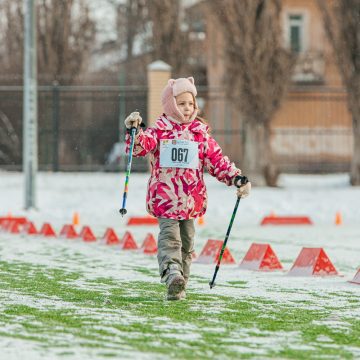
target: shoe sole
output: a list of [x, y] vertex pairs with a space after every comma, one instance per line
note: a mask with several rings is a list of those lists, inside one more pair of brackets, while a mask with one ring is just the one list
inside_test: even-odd
[[177, 278], [179, 279], [175, 279], [170, 285], [168, 289], [168, 294], [167, 299], [170, 300], [180, 300], [182, 291], [185, 289], [185, 280], [181, 278]]

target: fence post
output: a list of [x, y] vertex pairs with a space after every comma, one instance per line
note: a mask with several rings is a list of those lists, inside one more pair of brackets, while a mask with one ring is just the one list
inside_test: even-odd
[[60, 110], [59, 95], [59, 85], [57, 81], [53, 81], [52, 107], [53, 111], [52, 115], [53, 127], [53, 162], [52, 167], [54, 172], [57, 172], [59, 169], [59, 114]]
[[24, 18], [24, 70], [23, 109], [23, 171], [25, 179], [25, 209], [36, 208], [36, 174], [38, 170], [38, 99], [37, 76], [37, 44], [36, 40], [37, 36], [36, 18], [36, 1], [32, 0], [23, 1], [25, 5]]
[[148, 117], [147, 121], [150, 127], [156, 120], [162, 113], [161, 98], [162, 89], [166, 86], [167, 82], [171, 75], [171, 66], [160, 60], [159, 60], [152, 63], [147, 66], [148, 92]]

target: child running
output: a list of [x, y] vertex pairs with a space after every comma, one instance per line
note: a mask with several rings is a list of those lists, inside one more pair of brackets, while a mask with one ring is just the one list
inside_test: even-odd
[[[158, 219], [160, 230], [158, 238], [158, 259], [161, 282], [167, 285], [167, 300], [179, 300], [187, 298], [185, 289], [189, 280], [195, 234], [194, 219], [205, 214], [207, 206], [207, 195], [204, 180], [204, 167], [214, 177], [229, 186], [234, 185], [238, 187], [237, 196], [244, 197], [250, 194], [251, 182], [241, 185], [241, 171], [227, 157], [223, 156], [221, 148], [209, 133], [209, 127], [197, 116], [198, 110], [196, 99], [197, 92], [193, 77], [186, 78], [170, 79], [162, 94], [162, 104], [164, 113], [157, 120], [153, 126], [144, 131], [139, 127], [142, 122], [139, 112], [133, 112], [125, 120], [126, 129], [137, 128], [137, 132], [134, 145], [133, 156], [141, 156], [150, 155], [151, 174], [148, 183], [147, 200], [147, 211]], [[130, 137], [127, 133], [127, 144], [129, 149]]]

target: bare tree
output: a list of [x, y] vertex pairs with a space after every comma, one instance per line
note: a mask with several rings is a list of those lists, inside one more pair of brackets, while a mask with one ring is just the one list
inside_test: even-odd
[[[89, 10], [86, 0], [63, 0], [59, 1], [45, 0], [37, 0], [37, 25], [38, 79], [40, 84], [51, 83], [56, 80], [61, 84], [73, 84], [86, 68], [87, 62], [94, 43], [95, 31], [95, 25], [89, 14]], [[23, 0], [0, 0], [0, 41], [0, 74], [2, 78], [2, 84], [22, 84], [23, 62], [23, 39], [24, 35], [23, 20]], [[20, 145], [16, 140], [14, 129], [21, 130], [21, 107], [13, 106], [10, 111], [5, 110], [11, 106], [6, 104], [6, 100], [1, 99], [0, 106], [0, 115], [2, 111], [2, 124], [0, 121], [0, 160], [5, 163], [18, 162], [21, 157], [19, 150]], [[46, 118], [46, 113], [42, 112], [39, 116], [39, 127]], [[79, 121], [84, 112], [79, 110]], [[74, 105], [71, 103], [71, 111], [74, 112]], [[67, 144], [72, 141], [66, 138]], [[64, 123], [69, 120], [65, 116]]]
[[[172, 66], [172, 71], [174, 76], [183, 75], [188, 68], [188, 60], [190, 47], [188, 26], [183, 18], [183, 8], [181, 5], [181, 0], [127, 0], [121, 4], [116, 0], [108, 0], [117, 10], [118, 47], [122, 47], [126, 44], [126, 54], [123, 62], [123, 66], [126, 70], [127, 83], [131, 83], [137, 75], [136, 67], [140, 66], [143, 70], [148, 62], [160, 59], [168, 63]], [[141, 45], [141, 51], [134, 55], [135, 48], [139, 48]]]
[[89, 15], [89, 9], [84, 0], [74, 0], [52, 1], [42, 0], [38, 7], [39, 15], [38, 31], [39, 51], [39, 67], [43, 73], [48, 74], [53, 79], [59, 80], [68, 83], [72, 83], [81, 72], [86, 64], [93, 45], [95, 34], [95, 25]]
[[275, 187], [279, 171], [272, 158], [271, 149], [271, 137], [270, 124], [273, 116], [283, 99], [290, 81], [294, 61], [293, 57], [282, 45], [282, 32], [280, 22], [281, 0], [210, 0], [212, 12], [217, 19], [225, 39], [225, 67], [227, 92], [234, 105], [242, 115], [244, 130], [242, 167], [251, 178], [259, 184], [266, 184]]
[[23, 59], [22, 55], [23, 53], [23, 17], [22, 2], [18, 0], [16, 1], [5, 0], [0, 3], [0, 75], [6, 75], [10, 74], [14, 77], [20, 78], [22, 73]]
[[354, 147], [354, 152], [351, 165], [351, 169], [350, 180], [352, 185], [360, 185], [360, 0], [334, 0], [331, 2], [327, 0], [317, 0], [318, 4], [322, 12], [325, 29], [328, 38], [332, 46], [342, 78], [348, 94], [348, 107], [352, 116]]
[[[93, 45], [95, 34], [95, 25], [89, 14], [89, 9], [84, 0], [66, 0], [58, 1], [40, 0], [37, 5], [38, 19], [37, 25], [38, 31], [38, 55], [39, 79], [47, 81], [57, 80], [63, 83], [69, 84], [74, 82], [77, 76], [81, 73], [85, 66]], [[23, 0], [3, 0], [0, 9], [0, 15], [4, 20], [0, 29], [5, 40], [2, 49], [2, 57], [0, 73], [22, 74], [23, 42]]]
[[0, 164], [14, 164], [19, 162], [21, 157], [21, 150], [20, 141], [18, 136], [12, 124], [6, 114], [0, 110]]
[[[145, 41], [147, 35], [148, 21], [147, 0], [128, 0], [124, 1], [114, 0], [107, 0], [114, 8], [117, 15], [116, 22], [117, 38], [116, 45], [118, 49], [122, 49], [121, 54], [123, 54], [119, 60], [121, 62], [120, 69], [120, 80], [124, 86], [126, 84], [132, 85], [140, 81], [142, 82], [145, 75], [144, 71], [139, 71], [138, 68], [145, 69], [148, 58]], [[141, 46], [141, 50], [139, 54], [139, 46]]]
[[183, 72], [186, 71], [187, 61], [189, 54], [189, 35], [186, 26], [182, 20], [181, 15], [181, 4], [180, 0], [148, 0], [147, 3], [149, 16], [152, 26], [152, 34], [151, 43], [153, 51], [153, 60], [161, 59], [172, 66], [172, 72], [174, 76], [183, 75]]
[[113, 6], [117, 14], [116, 22], [117, 38], [117, 45], [120, 47], [126, 44], [126, 61], [130, 61], [133, 57], [134, 53], [134, 45], [136, 40], [136, 36], [145, 32], [147, 17], [147, 5], [146, 7], [147, 0], [126, 0], [125, 2], [117, 0], [107, 0]]

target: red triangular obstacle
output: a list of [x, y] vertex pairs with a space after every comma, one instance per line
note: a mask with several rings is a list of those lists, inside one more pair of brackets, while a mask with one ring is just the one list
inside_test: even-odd
[[323, 248], [303, 248], [294, 263], [288, 274], [294, 276], [311, 276], [315, 275], [317, 276], [334, 275], [338, 275], [337, 271], [328, 257]]
[[312, 225], [313, 223], [309, 217], [305, 216], [275, 216], [271, 215], [273, 216], [268, 216], [263, 218], [261, 225]]
[[79, 237], [80, 237], [86, 242], [92, 242], [96, 241], [96, 238], [93, 232], [89, 226], [84, 226], [81, 231]]
[[360, 267], [359, 269], [354, 277], [350, 282], [355, 284], [359, 284], [360, 286]]
[[157, 252], [157, 243], [153, 235], [154, 234], [148, 233], [145, 238], [142, 244], [140, 249], [143, 253], [148, 254], [156, 254]]
[[[208, 264], [216, 263], [218, 260], [223, 242], [222, 240], [213, 240], [209, 239], [205, 245], [199, 256], [196, 261], [197, 263], [201, 263]], [[224, 264], [233, 264], [236, 262], [235, 261], [228, 248], [225, 248], [221, 263]]]
[[120, 244], [120, 241], [117, 235], [113, 229], [108, 227], [102, 239], [105, 243], [107, 245], [116, 245]]
[[0, 217], [0, 224], [2, 227], [3, 223], [8, 223], [10, 221], [14, 221], [18, 223], [23, 225], [24, 224], [28, 222], [27, 218], [25, 217], [15, 217], [8, 216], [4, 217]]
[[63, 237], [69, 239], [77, 238], [79, 236], [76, 231], [73, 225], [65, 224], [67, 225], [64, 225], [60, 232], [60, 237]]
[[24, 225], [22, 232], [29, 235], [34, 235], [38, 234], [38, 232], [34, 224], [31, 221], [29, 222], [28, 223]]
[[241, 269], [266, 271], [279, 270], [283, 269], [283, 268], [278, 258], [273, 250], [269, 244], [261, 244], [253, 243], [250, 247], [244, 258], [239, 266]]
[[2, 220], [0, 224], [0, 225], [3, 230], [4, 231], [8, 231], [9, 229], [10, 224], [11, 226], [11, 221], [9, 220]]
[[120, 245], [123, 250], [133, 250], [138, 249], [138, 247], [132, 234], [128, 231], [126, 231], [121, 241]]
[[21, 232], [21, 229], [23, 225], [15, 221], [11, 221], [11, 222], [8, 227], [8, 230], [10, 233], [17, 234]]
[[157, 218], [150, 216], [144, 216], [142, 217], [130, 217], [127, 223], [128, 226], [135, 225], [158, 225], [158, 221]]
[[40, 234], [47, 237], [56, 237], [56, 234], [54, 230], [50, 224], [48, 223], [44, 223], [40, 231]]

